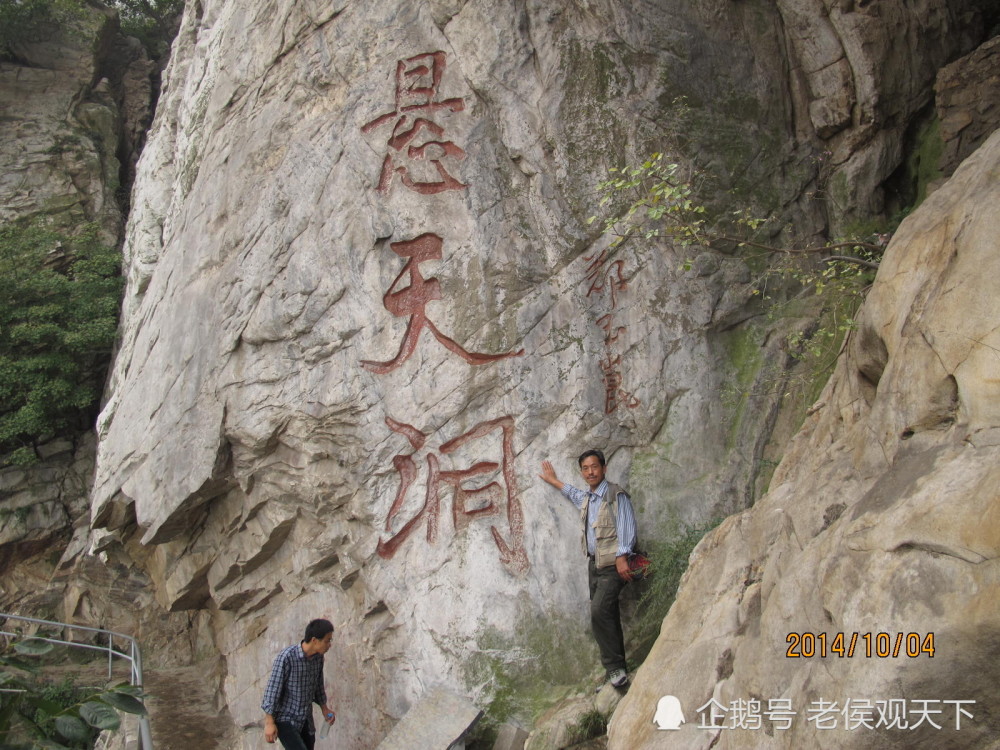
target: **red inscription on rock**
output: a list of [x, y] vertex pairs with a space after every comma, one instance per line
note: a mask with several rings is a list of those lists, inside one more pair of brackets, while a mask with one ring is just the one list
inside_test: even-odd
[[[390, 148], [384, 159], [377, 190], [384, 193], [389, 191], [394, 175], [399, 175], [402, 185], [419, 194], [428, 195], [450, 190], [458, 190], [468, 187], [449, 172], [445, 164], [464, 159], [467, 153], [452, 141], [446, 140], [445, 129], [432, 118], [441, 111], [462, 112], [465, 106], [462, 98], [439, 99], [440, 83], [446, 68], [446, 53], [439, 51], [414, 56], [397, 62], [395, 89], [395, 108], [365, 124], [361, 131], [367, 134], [390, 122], [396, 120], [386, 145]], [[419, 166], [424, 163], [432, 164], [433, 172], [426, 172], [423, 179], [413, 176], [420, 173]]]
[[[452, 491], [452, 516], [455, 533], [459, 533], [477, 519], [505, 516], [507, 527], [505, 534], [494, 524], [490, 529], [502, 563], [515, 572], [524, 572], [530, 567], [523, 542], [524, 520], [516, 486], [513, 440], [514, 420], [507, 416], [481, 423], [465, 433], [442, 444], [437, 453], [431, 452], [426, 455], [428, 474], [424, 501], [419, 510], [393, 534], [394, 525], [417, 478], [418, 468], [413, 456], [424, 447], [427, 435], [412, 426], [387, 418], [386, 422], [390, 429], [407, 437], [414, 450], [412, 454], [398, 455], [393, 458], [393, 467], [400, 476], [400, 485], [386, 519], [385, 530], [391, 537], [379, 541], [376, 552], [384, 558], [392, 558], [401, 546], [422, 523], [426, 523], [426, 540], [430, 545], [437, 542], [442, 487], [450, 487]], [[442, 458], [474, 442], [488, 437], [499, 430], [501, 434], [501, 461], [477, 461], [467, 468], [446, 470], [441, 469]], [[498, 470], [503, 481], [494, 481], [479, 487], [466, 486]]]
[[588, 298], [597, 293], [603, 293], [609, 301], [610, 311], [596, 320], [598, 326], [604, 333], [604, 343], [605, 356], [600, 362], [602, 381], [605, 388], [605, 413], [610, 414], [614, 412], [621, 406], [632, 409], [640, 405], [639, 399], [622, 387], [622, 358], [616, 347], [619, 341], [627, 332], [627, 327], [615, 325], [615, 315], [619, 308], [619, 294], [627, 290], [629, 282], [624, 273], [624, 261], [619, 259], [609, 263], [609, 252], [606, 248], [599, 253], [583, 258], [588, 263], [585, 278], [589, 285], [586, 294]]
[[[442, 259], [443, 238], [431, 233], [426, 233], [414, 239], [389, 244], [393, 251], [406, 260], [402, 270], [383, 297], [383, 302], [386, 309], [395, 316], [409, 318], [404, 338], [395, 357], [387, 361], [361, 360], [362, 366], [375, 373], [384, 374], [394, 369], [408, 359], [415, 349], [422, 331], [427, 328], [441, 344], [473, 365], [480, 365], [523, 354], [525, 350], [500, 354], [487, 354], [470, 352], [441, 332], [427, 316], [425, 307], [429, 302], [443, 298], [437, 278], [424, 279], [418, 265], [425, 261]], [[401, 288], [400, 284], [404, 276], [408, 276], [409, 284]]]

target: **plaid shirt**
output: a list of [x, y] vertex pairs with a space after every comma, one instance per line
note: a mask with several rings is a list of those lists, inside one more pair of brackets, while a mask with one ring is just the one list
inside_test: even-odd
[[261, 708], [277, 722], [290, 723], [300, 730], [304, 727], [315, 734], [310, 703], [315, 702], [323, 707], [327, 702], [323, 679], [324, 656], [318, 653], [308, 658], [300, 645], [293, 645], [282, 650], [276, 658], [265, 690]]

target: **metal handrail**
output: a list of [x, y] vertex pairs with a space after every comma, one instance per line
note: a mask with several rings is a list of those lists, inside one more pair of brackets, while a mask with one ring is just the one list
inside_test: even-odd
[[[125, 659], [130, 665], [130, 684], [142, 688], [143, 682], [141, 653], [138, 643], [133, 637], [104, 629], [27, 617], [12, 614], [0, 613], [4, 629], [0, 629], [0, 636], [17, 637], [27, 637], [23, 634], [6, 630], [6, 621], [11, 620], [39, 625], [53, 626], [62, 630], [67, 629], [94, 633], [100, 636], [107, 636], [107, 646], [74, 642], [52, 637], [36, 635], [26, 636], [34, 639], [67, 646], [108, 652], [108, 679], [112, 677], [113, 660], [115, 656]], [[153, 750], [153, 746], [148, 714], [138, 715], [140, 740], [142, 750]], [[128, 643], [128, 653], [114, 649], [114, 638], [122, 639]]]

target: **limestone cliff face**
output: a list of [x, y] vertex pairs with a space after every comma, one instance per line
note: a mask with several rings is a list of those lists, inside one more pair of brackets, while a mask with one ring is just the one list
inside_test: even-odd
[[4, 222], [36, 216], [61, 228], [71, 228], [87, 221], [99, 224], [111, 243], [117, 242], [122, 222], [121, 206], [115, 193], [121, 188], [119, 157], [132, 158], [139, 131], [148, 126], [151, 101], [150, 64], [141, 48], [133, 45], [118, 34], [115, 14], [107, 9], [85, 8], [39, 39], [26, 39], [13, 45], [14, 60], [0, 62], [0, 109], [4, 117], [4, 130], [0, 145], [0, 217]]
[[[997, 466], [1000, 432], [997, 306], [994, 285], [999, 263], [1000, 135], [998, 131], [897, 231], [834, 375], [774, 477], [769, 493], [750, 510], [730, 518], [695, 550], [678, 599], [664, 623], [661, 636], [610, 726], [610, 748], [660, 748], [666, 735], [674, 748], [812, 747], [865, 748], [982, 748], [995, 746], [997, 669], [998, 523]], [[658, 731], [652, 720], [661, 696], [678, 697], [688, 722], [677, 732]], [[733, 722], [733, 717], [752, 700], [761, 702], [757, 730]], [[770, 701], [787, 700], [796, 717], [760, 720]], [[818, 701], [836, 704], [827, 730], [816, 721]], [[884, 718], [889, 700], [903, 707], [899, 725]], [[726, 729], [700, 729], [698, 725], [722, 724]]]
[[[812, 236], [883, 208], [883, 181], [899, 165], [906, 128], [929, 101], [937, 69], [971, 48], [975, 21], [965, 3], [728, 2], [638, 4], [456, 1], [380, 3], [202, 0], [188, 4], [132, 199], [125, 250], [128, 279], [121, 344], [101, 421], [92, 503], [93, 538], [81, 529], [64, 556], [79, 576], [62, 591], [66, 615], [108, 625], [106, 607], [119, 612], [116, 628], [139, 632], [161, 665], [206, 653], [205, 623], [226, 666], [224, 701], [254, 747], [262, 681], [274, 651], [297, 638], [304, 620], [326, 614], [339, 626], [330, 672], [342, 747], [371, 747], [430, 684], [445, 683], [487, 702], [517, 672], [571, 681], [590, 670], [575, 512], [534, 480], [540, 459], [552, 458], [564, 479], [574, 479], [574, 455], [594, 444], [612, 455], [611, 473], [634, 489], [647, 535], [670, 517], [694, 520], [747, 505], [777, 402], [764, 399], [736, 417], [719, 404], [727, 378], [757, 378], [760, 359], [783, 362], [779, 336], [754, 319], [749, 270], [738, 258], [707, 252], [685, 273], [686, 249], [634, 242], [612, 255], [585, 219], [596, 211], [593, 184], [622, 160], [683, 141], [729, 187], [794, 220], [799, 233]], [[65, 211], [65, 222], [100, 219], [112, 237], [118, 215], [114, 126], [127, 105], [92, 54], [110, 44], [104, 22], [57, 66], [0, 64], [4, 113], [25, 100], [46, 111], [5, 132], [3, 219]], [[74, 504], [52, 503], [55, 516], [14, 528], [4, 543], [34, 545], [38, 525], [52, 528], [44, 543], [69, 539]], [[4, 499], [29, 497], [49, 474], [0, 476]], [[96, 595], [122, 562], [142, 569], [110, 599]], [[74, 477], [87, 475], [86, 459], [59, 453]], [[680, 96], [696, 115], [682, 123], [672, 103]], [[176, 613], [161, 619], [151, 597]], [[736, 357], [748, 344], [762, 355]]]
[[[122, 228], [122, 212], [115, 193], [120, 188], [118, 156], [129, 152], [121, 140], [122, 129], [139, 129], [150, 113], [151, 85], [142, 75], [148, 64], [139, 50], [120, 55], [129, 46], [118, 34], [113, 13], [106, 9], [87, 8], [73, 15], [65, 27], [13, 43], [12, 60], [0, 61], [0, 110], [4, 126], [0, 138], [0, 221], [34, 220], [70, 233], [85, 222], [95, 222], [109, 245], [118, 242]], [[62, 435], [39, 447], [39, 462], [29, 467], [0, 467], [0, 565], [4, 582], [0, 596], [0, 612], [25, 606], [30, 614], [60, 615], [61, 592], [45, 591], [40, 582], [67, 546], [73, 549], [70, 559], [89, 545], [89, 493], [94, 464], [95, 442], [90, 435], [71, 439]], [[20, 572], [14, 569], [18, 563], [27, 563]]]

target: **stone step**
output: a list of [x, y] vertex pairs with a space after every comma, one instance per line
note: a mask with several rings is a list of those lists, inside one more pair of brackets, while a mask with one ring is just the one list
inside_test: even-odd
[[474, 706], [467, 698], [443, 688], [434, 688], [427, 693], [403, 716], [378, 747], [378, 750], [412, 750], [419, 748], [430, 750], [464, 750], [464, 739], [484, 713]]

